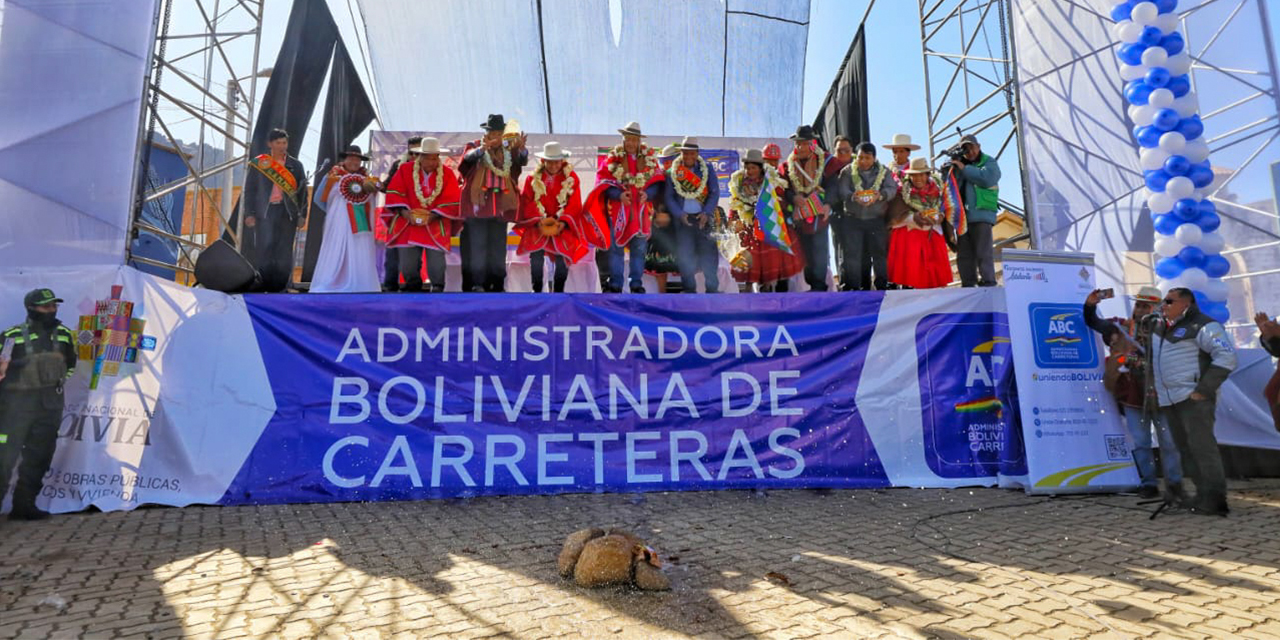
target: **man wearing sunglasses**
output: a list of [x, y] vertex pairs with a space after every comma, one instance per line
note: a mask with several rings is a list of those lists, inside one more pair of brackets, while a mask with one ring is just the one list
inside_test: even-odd
[[1196, 487], [1196, 495], [1192, 503], [1192, 510], [1198, 514], [1227, 516], [1228, 511], [1225, 474], [1214, 432], [1215, 401], [1217, 390], [1237, 365], [1237, 356], [1223, 326], [1199, 310], [1191, 289], [1173, 288], [1164, 296], [1161, 320], [1157, 321], [1152, 333], [1152, 367], [1161, 412], [1167, 420]]

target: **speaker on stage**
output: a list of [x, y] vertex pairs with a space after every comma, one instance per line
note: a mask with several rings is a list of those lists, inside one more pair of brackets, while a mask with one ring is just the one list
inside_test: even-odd
[[258, 271], [224, 239], [219, 239], [204, 249], [197, 258], [194, 270], [198, 283], [208, 289], [229, 293], [244, 293], [262, 290], [262, 278]]

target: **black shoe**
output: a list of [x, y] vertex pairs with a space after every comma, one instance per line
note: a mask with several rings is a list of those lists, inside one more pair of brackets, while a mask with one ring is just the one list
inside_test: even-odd
[[630, 293], [635, 294], [645, 294], [646, 291], [643, 285], [632, 285], [630, 288]]
[[603, 293], [622, 293], [622, 288], [613, 286], [608, 286], [603, 289]]
[[9, 520], [19, 520], [34, 521], [48, 519], [52, 515], [48, 512], [33, 507], [29, 509], [14, 510], [9, 516]]
[[1229, 509], [1225, 497], [1221, 498], [1197, 499], [1195, 504], [1191, 508], [1191, 512], [1198, 515], [1226, 517], [1229, 513]]
[[445, 289], [443, 285], [432, 285], [429, 290], [430, 293], [443, 293]]
[[485, 288], [480, 285], [473, 285], [470, 290], [471, 293], [485, 293]]
[[1144, 485], [1139, 487], [1137, 494], [1140, 499], [1150, 499], [1160, 497], [1160, 492], [1157, 486], [1151, 485]]

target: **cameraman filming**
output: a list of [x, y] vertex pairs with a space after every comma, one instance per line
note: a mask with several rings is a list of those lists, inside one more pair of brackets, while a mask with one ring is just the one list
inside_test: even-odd
[[1083, 315], [1088, 326], [1100, 334], [1111, 350], [1105, 366], [1104, 385], [1115, 398], [1124, 417], [1132, 448], [1134, 461], [1140, 476], [1139, 498], [1154, 498], [1160, 494], [1152, 443], [1152, 424], [1159, 435], [1161, 458], [1169, 497], [1178, 503], [1183, 500], [1181, 459], [1167, 422], [1161, 417], [1146, 374], [1146, 354], [1150, 352], [1150, 323], [1143, 324], [1143, 319], [1153, 314], [1161, 299], [1159, 288], [1147, 286], [1141, 288], [1133, 303], [1131, 318], [1103, 320], [1097, 315], [1097, 306], [1101, 300], [1110, 297], [1111, 290], [1096, 290], [1090, 293], [1084, 304]]
[[1179, 287], [1169, 290], [1163, 301], [1162, 318], [1154, 319], [1151, 349], [1152, 368], [1159, 404], [1182, 455], [1190, 460], [1189, 471], [1197, 490], [1191, 509], [1197, 514], [1227, 516], [1228, 510], [1225, 473], [1214, 431], [1216, 392], [1237, 365], [1237, 356], [1222, 324], [1200, 311], [1191, 290]]
[[963, 287], [996, 286], [992, 229], [997, 220], [998, 202], [998, 184], [1001, 177], [1001, 172], [996, 159], [981, 152], [981, 146], [975, 136], [970, 134], [961, 138], [958, 151], [951, 158], [947, 166], [953, 167], [961, 190], [967, 221], [967, 232], [957, 238], [957, 268]]
[[25, 321], [0, 333], [0, 481], [0, 503], [2, 503], [15, 465], [21, 459], [12, 502], [11, 519], [32, 520], [47, 518], [50, 514], [36, 507], [36, 501], [54, 454], [58, 432], [64, 409], [63, 384], [74, 373], [77, 357], [74, 334], [57, 320], [58, 304], [64, 301], [47, 289], [35, 289], [23, 298], [28, 317]]

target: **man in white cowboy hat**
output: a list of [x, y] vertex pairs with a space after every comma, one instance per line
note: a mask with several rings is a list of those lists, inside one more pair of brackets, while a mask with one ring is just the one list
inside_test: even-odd
[[507, 225], [514, 221], [519, 203], [518, 182], [521, 169], [528, 163], [527, 134], [513, 134], [509, 139], [503, 135], [508, 125], [501, 114], [491, 114], [481, 126], [485, 132], [482, 139], [469, 143], [458, 169], [465, 182], [461, 196], [461, 213], [466, 219], [461, 238], [465, 290], [476, 292], [500, 292], [505, 290]]
[[[656, 150], [641, 142], [644, 137], [638, 122], [633, 121], [617, 131], [623, 136], [622, 144], [614, 147], [606, 155], [605, 162], [597, 171], [596, 188], [587, 196], [586, 210], [594, 216], [607, 222], [611, 237], [608, 268], [609, 276], [606, 292], [621, 293], [628, 280], [631, 293], [644, 293], [643, 278], [648, 241], [651, 231], [653, 204], [661, 195], [663, 170]], [[627, 251], [630, 255], [629, 260], [624, 260]]]
[[400, 251], [399, 266], [404, 282], [402, 291], [417, 293], [423, 290], [421, 271], [423, 255], [425, 250], [430, 292], [443, 292], [445, 287], [446, 253], [450, 250], [452, 237], [461, 227], [464, 219], [460, 207], [461, 194], [459, 175], [440, 158], [450, 151], [441, 147], [438, 138], [426, 137], [411, 152], [413, 162], [402, 163], [387, 185], [383, 219], [388, 229], [388, 251]]
[[681, 154], [679, 161], [673, 163], [667, 171], [665, 195], [667, 210], [673, 218], [677, 242], [676, 259], [684, 293], [696, 293], [696, 273], [703, 272], [705, 292], [719, 292], [718, 268], [719, 264], [719, 252], [715, 241], [711, 235], [715, 212], [719, 199], [718, 176], [713, 168], [700, 157], [700, 149], [696, 137], [685, 137], [679, 147]]
[[1143, 319], [1155, 313], [1163, 298], [1160, 290], [1153, 286], [1143, 286], [1133, 300], [1131, 317], [1103, 319], [1098, 316], [1097, 307], [1101, 300], [1111, 297], [1112, 290], [1095, 290], [1088, 295], [1083, 306], [1083, 315], [1088, 326], [1101, 335], [1110, 352], [1105, 369], [1104, 384], [1114, 397], [1125, 420], [1135, 464], [1140, 477], [1139, 496], [1145, 498], [1156, 497], [1160, 494], [1151, 435], [1153, 424], [1160, 439], [1160, 454], [1167, 488], [1171, 497], [1179, 501], [1183, 500], [1181, 456], [1168, 424], [1154, 402], [1144, 411], [1149, 382], [1145, 355], [1150, 353], [1150, 326], [1144, 326]]
[[558, 141], [545, 142], [542, 152], [535, 154], [541, 162], [526, 179], [522, 192], [516, 227], [522, 236], [517, 251], [521, 255], [531, 254], [530, 261], [533, 290], [540, 293], [543, 289], [545, 257], [553, 257], [553, 292], [564, 292], [570, 264], [576, 263], [587, 255], [589, 248], [583, 234], [581, 184], [568, 161], [570, 155]]
[[904, 172], [910, 167], [910, 152], [920, 150], [920, 146], [913, 143], [910, 135], [898, 133], [894, 135], [891, 142], [881, 146], [892, 153], [892, 162], [885, 163], [900, 185], [904, 179]]

